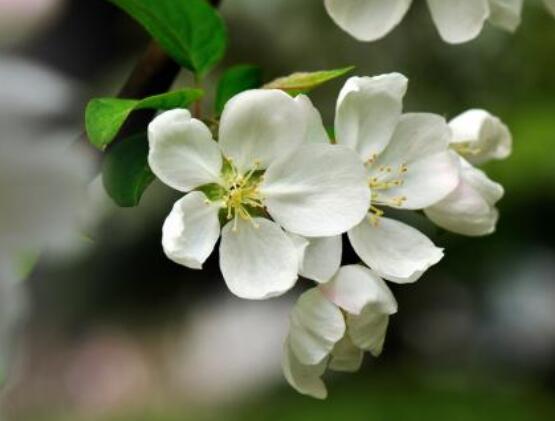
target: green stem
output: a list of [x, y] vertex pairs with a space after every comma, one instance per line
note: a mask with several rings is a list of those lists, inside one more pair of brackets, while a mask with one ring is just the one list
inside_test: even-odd
[[[202, 120], [202, 97], [195, 101], [195, 102], [193, 106], [193, 113], [194, 117], [200, 120]], [[202, 77], [198, 75], [195, 75], [194, 80], [194, 87], [198, 89], [202, 89], [203, 83]]]

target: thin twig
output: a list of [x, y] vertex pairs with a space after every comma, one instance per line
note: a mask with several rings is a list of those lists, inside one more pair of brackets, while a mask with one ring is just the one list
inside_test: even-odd
[[[166, 92], [170, 89], [176, 78], [180, 70], [180, 66], [167, 54], [162, 49], [155, 41], [151, 41], [148, 45], [144, 53], [138, 61], [117, 96], [120, 98], [127, 98], [138, 99], [157, 94]], [[142, 110], [132, 114], [120, 132], [118, 136], [110, 146], [116, 144], [119, 140], [144, 130], [155, 115], [155, 110]], [[209, 0], [214, 7], [220, 7], [222, 0]]]

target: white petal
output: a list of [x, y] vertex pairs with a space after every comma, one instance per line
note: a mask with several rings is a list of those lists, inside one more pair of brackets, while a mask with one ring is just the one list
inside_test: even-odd
[[488, 0], [428, 0], [428, 4], [434, 21], [441, 36], [446, 42], [455, 44], [467, 42], [477, 37], [480, 33], [490, 13]]
[[330, 280], [336, 273], [339, 269], [342, 257], [342, 240], [341, 236], [334, 236], [330, 237], [309, 238], [307, 247], [305, 248], [300, 273], [301, 276], [319, 283], [324, 283]]
[[232, 98], [226, 105], [221, 117], [219, 133], [219, 143], [227, 158], [231, 158], [237, 168], [242, 172], [252, 169], [256, 164], [260, 170], [265, 168], [276, 158], [284, 155], [298, 147], [304, 140], [306, 132], [306, 116], [298, 102], [281, 90], [251, 90], [239, 94]]
[[203, 264], [213, 251], [220, 234], [220, 225], [218, 217], [219, 207], [213, 203], [209, 202], [204, 194], [200, 192], [191, 192], [175, 203], [172, 210], [163, 225], [162, 245], [168, 258], [177, 263], [193, 269], [201, 269]]
[[287, 235], [291, 240], [296, 248], [298, 260], [298, 269], [300, 274], [305, 257], [306, 250], [309, 246], [309, 242], [306, 238], [292, 233], [286, 232]]
[[443, 256], [443, 250], [437, 247], [424, 235], [417, 230], [403, 223], [383, 217], [375, 224], [366, 219], [356, 227], [349, 231], [349, 238], [353, 247], [360, 258], [379, 275], [390, 281], [398, 283], [406, 283], [415, 282], [427, 269], [441, 260]]
[[452, 131], [452, 138], [451, 143], [459, 153], [465, 157], [468, 161], [474, 164], [480, 164], [488, 161], [492, 159], [502, 159], [506, 158], [511, 154], [512, 148], [512, 137], [510, 132], [506, 125], [498, 118], [484, 110], [474, 109], [465, 112], [456, 117], [448, 123]]
[[149, 164], [152, 170], [160, 180], [169, 186], [179, 191], [186, 192], [205, 184], [219, 183], [222, 164], [222, 156], [217, 143], [213, 140], [210, 130], [199, 120], [191, 118], [190, 112], [183, 109], [177, 109], [162, 113], [151, 122], [148, 129], [148, 133], [150, 149], [149, 156]]
[[461, 179], [470, 185], [474, 189], [479, 192], [486, 202], [492, 206], [496, 204], [504, 195], [504, 190], [502, 186], [488, 178], [485, 172], [471, 165], [462, 159], [461, 169], [462, 173]]
[[489, 0], [490, 4], [491, 14], [488, 20], [494, 25], [511, 32], [515, 31], [520, 24], [523, 2], [523, 0]]
[[341, 341], [337, 343], [332, 352], [332, 356], [328, 367], [332, 370], [342, 372], [355, 372], [359, 370], [363, 361], [363, 351], [355, 346], [348, 335], [345, 335]]
[[338, 235], [355, 226], [365, 215], [370, 203], [370, 191], [367, 184], [367, 178], [362, 162], [355, 153], [347, 148], [336, 145], [310, 144], [300, 148], [292, 154], [275, 161], [266, 171], [261, 188], [268, 211], [275, 220], [287, 230], [297, 234], [309, 237], [322, 237]]
[[325, 128], [319, 111], [314, 106], [308, 96], [304, 95], [300, 95], [295, 98], [301, 112], [304, 113], [304, 119], [306, 123], [306, 130], [304, 138], [306, 143], [320, 143], [329, 144], [330, 140]]
[[462, 165], [461, 174], [461, 180], [457, 188], [443, 200], [424, 211], [427, 217], [440, 227], [459, 234], [474, 236], [480, 236], [492, 233], [495, 229], [498, 219], [498, 212], [494, 205], [502, 198], [504, 192], [502, 186], [490, 180], [483, 171], [473, 167], [461, 158]]
[[545, 5], [550, 12], [555, 16], [555, 0], [544, 0]]
[[318, 288], [312, 288], [300, 296], [291, 314], [290, 321], [289, 341], [292, 350], [298, 360], [303, 364], [314, 365], [319, 363], [328, 357], [337, 342], [343, 337], [346, 328], [344, 318], [340, 309], [326, 298]]
[[[389, 206], [410, 209], [421, 209], [437, 202], [442, 199], [457, 186], [459, 174], [458, 157], [448, 152], [448, 143], [451, 134], [448, 126], [443, 118], [434, 114], [416, 113], [402, 115], [391, 141], [385, 150], [369, 168], [369, 175], [383, 181], [403, 180], [401, 185], [384, 190], [374, 190], [373, 202], [380, 202]], [[405, 201], [400, 205], [395, 205], [395, 198], [404, 197]], [[403, 164], [407, 170], [404, 174], [400, 173]], [[389, 168], [390, 172], [384, 171], [383, 168]]]
[[353, 77], [348, 80], [340, 93], [337, 104], [335, 124], [336, 138], [337, 143], [355, 149], [364, 161], [381, 152], [386, 146], [390, 140], [401, 115], [402, 109], [402, 101], [407, 89], [408, 80], [402, 74], [392, 73], [373, 77]]
[[284, 293], [294, 286], [297, 279], [298, 265], [298, 258], [295, 246], [291, 240], [278, 225], [264, 218], [256, 218], [251, 222], [238, 219], [237, 230], [234, 230], [234, 221], [229, 222], [222, 230], [222, 240], [220, 246], [220, 267], [225, 281], [231, 292], [242, 298], [258, 300], [278, 296]]
[[392, 293], [387, 285], [379, 276], [369, 269], [361, 265], [350, 265], [342, 267], [332, 281], [319, 287], [325, 296], [336, 305], [351, 314], [357, 315], [362, 313], [365, 307], [370, 306], [378, 306], [384, 314], [394, 314], [397, 310], [397, 303]]
[[402, 19], [406, 13], [412, 1], [413, 0], [325, 0], [325, 5], [328, 12], [337, 25], [357, 39], [361, 41], [373, 41], [381, 38], [388, 34]]
[[365, 308], [361, 314], [357, 316], [348, 314], [347, 319], [348, 331], [354, 345], [364, 350], [369, 352], [376, 357], [380, 355], [382, 351], [389, 322], [389, 315], [383, 312], [379, 306], [370, 305]]
[[282, 365], [284, 376], [292, 387], [300, 393], [306, 395], [319, 399], [325, 399], [327, 396], [327, 389], [320, 377], [325, 373], [327, 366], [327, 358], [315, 365], [304, 365], [300, 363], [291, 350], [288, 342], [285, 343]]

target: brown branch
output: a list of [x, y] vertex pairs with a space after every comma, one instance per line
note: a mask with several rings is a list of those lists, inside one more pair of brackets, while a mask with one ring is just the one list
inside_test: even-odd
[[[179, 71], [179, 65], [164, 52], [155, 41], [151, 41], [142, 57], [141, 57], [117, 96], [121, 98], [140, 98], [164, 92], [170, 88], [176, 77]], [[219, 7], [222, 0], [209, 0], [214, 7]]]
[[[157, 94], [163, 93], [168, 91], [179, 73], [180, 67], [171, 57], [167, 55], [155, 41], [151, 41], [148, 45], [144, 53], [138, 61], [131, 73], [118, 94], [118, 98], [125, 98], [138, 99]], [[136, 112], [131, 115], [115, 140], [111, 145], [115, 144], [120, 139], [144, 130], [155, 115], [155, 110], [144, 110]], [[209, 2], [215, 7], [219, 7], [222, 0], [210, 0]]]

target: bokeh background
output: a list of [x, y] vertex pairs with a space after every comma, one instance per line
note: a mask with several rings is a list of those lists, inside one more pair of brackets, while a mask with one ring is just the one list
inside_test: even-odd
[[[514, 152], [510, 159], [488, 165], [488, 174], [506, 187], [497, 234], [482, 239], [465, 238], [438, 230], [415, 214], [408, 218], [448, 251], [444, 260], [414, 285], [394, 289], [401, 309], [392, 320], [384, 353], [378, 360], [368, 358], [358, 374], [329, 376], [330, 398], [322, 403], [299, 395], [287, 386], [279, 367], [289, 308], [305, 286], [301, 284], [285, 297], [261, 303], [244, 302], [231, 296], [219, 274], [216, 255], [211, 258], [202, 273], [176, 266], [164, 257], [160, 245], [160, 226], [177, 195], [157, 183], [150, 188], [137, 209], [117, 209], [109, 203], [96, 182], [92, 187], [86, 235], [61, 252], [43, 254], [25, 287], [30, 294], [27, 319], [21, 329], [14, 377], [4, 390], [2, 401], [7, 420], [131, 421], [246, 420], [460, 420], [549, 421], [555, 418], [555, 20], [537, 1], [525, 1], [522, 27], [513, 35], [487, 27], [477, 40], [457, 47], [440, 42], [424, 2], [417, 0], [401, 26], [383, 40], [369, 44], [356, 42], [331, 22], [320, 0], [224, 0], [221, 9], [229, 28], [230, 46], [223, 66], [246, 63], [262, 65], [266, 80], [300, 70], [322, 70], [355, 64], [355, 74], [370, 75], [399, 70], [411, 79], [405, 110], [436, 112], [449, 118], [469, 108], [485, 108], [502, 117], [514, 134]], [[0, 138], [20, 138], [42, 144], [57, 136], [77, 139], [83, 129], [83, 108], [90, 97], [115, 95], [149, 40], [140, 28], [108, 2], [97, 0], [50, 0], [47, 11], [39, 13], [38, 1], [20, 17], [0, 16], [0, 116], [12, 124], [0, 124]], [[334, 102], [343, 81], [336, 81], [311, 94], [328, 125], [333, 123]], [[100, 157], [90, 150], [87, 158], [98, 167]], [[191, 83], [185, 73], [177, 84]], [[346, 260], [356, 261], [347, 250]], [[38, 17], [25, 19], [33, 11]]]

